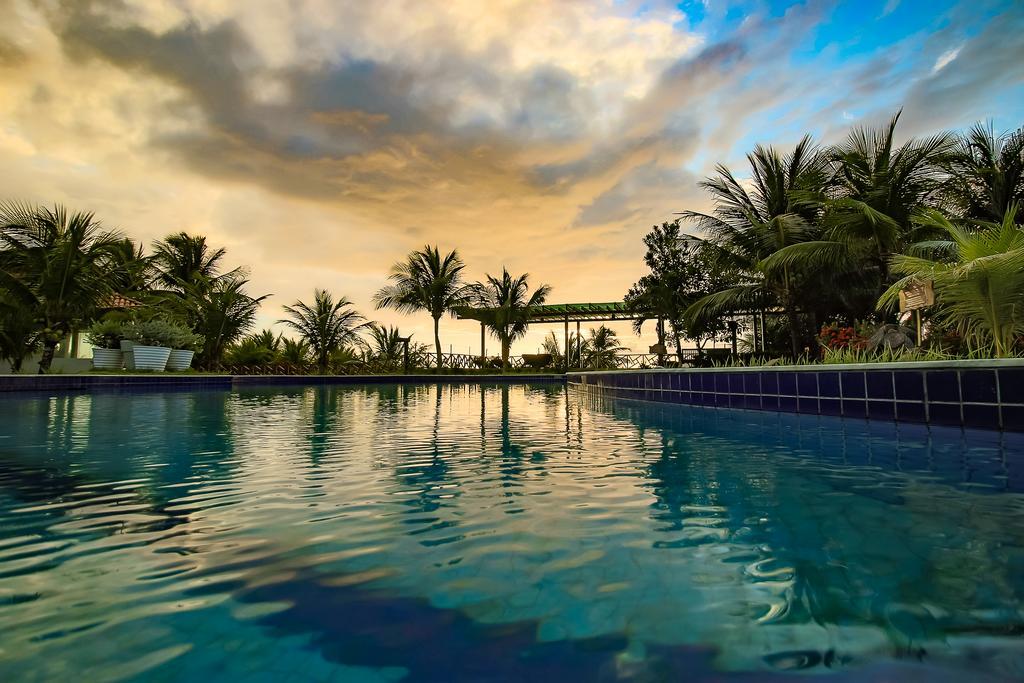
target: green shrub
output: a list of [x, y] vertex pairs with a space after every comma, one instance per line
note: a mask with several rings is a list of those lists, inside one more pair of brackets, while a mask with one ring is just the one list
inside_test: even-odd
[[107, 349], [115, 349], [119, 348], [120, 342], [125, 336], [125, 331], [124, 326], [121, 322], [113, 320], [101, 320], [93, 323], [86, 332], [85, 336], [88, 343], [96, 348]]

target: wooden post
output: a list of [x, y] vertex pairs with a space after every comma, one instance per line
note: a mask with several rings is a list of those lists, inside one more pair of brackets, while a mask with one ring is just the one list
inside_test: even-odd
[[577, 351], [577, 360], [579, 367], [579, 369], [583, 369], [584, 366], [582, 357], [582, 353], [580, 325], [580, 321], [576, 320], [576, 333], [577, 337], [576, 341]]
[[564, 340], [565, 368], [567, 372], [570, 369], [569, 364], [570, 353], [569, 346], [569, 319], [567, 315], [564, 320]]

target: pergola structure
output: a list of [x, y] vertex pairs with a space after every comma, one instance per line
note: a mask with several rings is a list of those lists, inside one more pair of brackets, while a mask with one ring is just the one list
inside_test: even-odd
[[[577, 357], [579, 357], [581, 343], [580, 328], [582, 322], [600, 322], [655, 319], [661, 330], [665, 322], [650, 311], [629, 308], [624, 302], [606, 302], [602, 303], [583, 303], [555, 304], [536, 306], [531, 309], [528, 316], [528, 323], [564, 323], [564, 348], [568, 357], [570, 322], [576, 322]], [[486, 357], [486, 317], [495, 309], [465, 306], [455, 308], [457, 320], [479, 320], [481, 327], [481, 357]], [[767, 311], [737, 311], [730, 316], [733, 339], [733, 354], [736, 347], [736, 328], [735, 317], [749, 315], [755, 320], [753, 325], [755, 349], [760, 338], [764, 338], [764, 317]], [[760, 330], [757, 320], [760, 316]]]
[[[569, 340], [569, 322], [576, 322], [577, 358], [580, 351], [580, 323], [651, 319], [655, 317], [650, 312], [628, 308], [624, 302], [605, 302], [603, 303], [579, 303], [542, 305], [533, 307], [528, 314], [528, 323], [564, 323], [564, 347], [568, 356]], [[486, 357], [486, 331], [485, 322], [488, 316], [494, 309], [463, 306], [455, 309], [457, 319], [478, 320], [481, 325], [481, 357]], [[658, 325], [663, 322], [658, 318]]]

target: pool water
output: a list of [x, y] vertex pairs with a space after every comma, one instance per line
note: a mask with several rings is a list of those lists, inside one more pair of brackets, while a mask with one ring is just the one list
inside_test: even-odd
[[561, 386], [391, 386], [3, 397], [0, 404], [0, 681], [66, 680], [233, 681], [389, 681], [758, 680], [830, 675], [832, 680], [1006, 680], [1024, 676], [1024, 439], [1016, 436], [783, 414], [600, 400]]

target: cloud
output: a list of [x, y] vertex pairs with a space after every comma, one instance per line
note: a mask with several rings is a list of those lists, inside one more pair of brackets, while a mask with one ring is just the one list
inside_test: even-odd
[[963, 46], [961, 45], [943, 52], [936, 60], [931, 70], [932, 74], [939, 72], [951, 62], [956, 59]]
[[[332, 0], [270, 0], [241, 6], [229, 0], [11, 0], [0, 4], [0, 168], [8, 194], [31, 201], [60, 201], [99, 212], [109, 223], [148, 241], [180, 228], [205, 233], [252, 269], [254, 289], [276, 294], [264, 311], [263, 323], [280, 318], [278, 306], [324, 286], [351, 297], [368, 313], [370, 297], [395, 259], [426, 242], [461, 248], [474, 278], [507, 266], [554, 285], [556, 301], [615, 299], [640, 275], [641, 234], [682, 208], [707, 208], [697, 183], [718, 161], [741, 167], [752, 140], [785, 146], [809, 129], [828, 139], [845, 134], [844, 111], [870, 122], [906, 102], [906, 132], [966, 123], [1021, 83], [1020, 60], [1013, 61], [1021, 11], [1006, 10], [998, 21], [950, 20], [844, 62], [840, 38], [822, 36], [836, 3], [820, 0], [796, 3], [779, 15], [746, 0], [708, 6], [696, 28], [672, 2], [503, 0], [336, 2]], [[429, 321], [380, 312], [379, 319], [429, 336]], [[475, 341], [477, 330], [449, 322], [454, 340]]]

